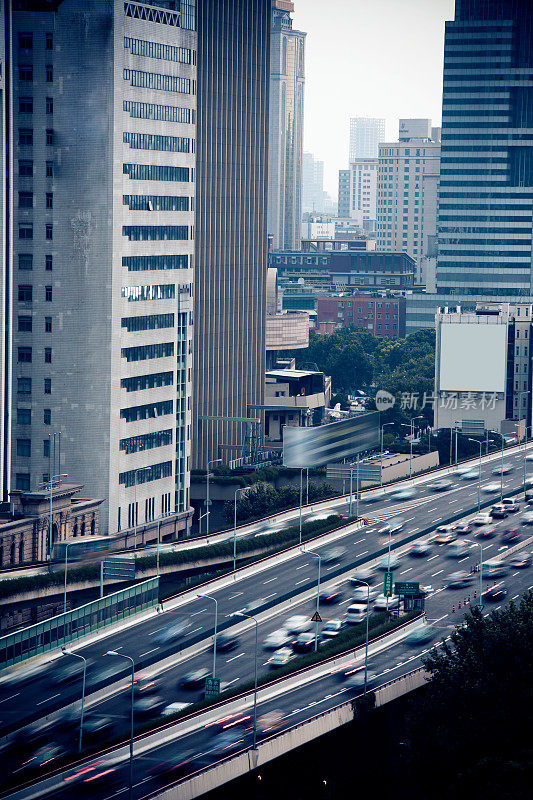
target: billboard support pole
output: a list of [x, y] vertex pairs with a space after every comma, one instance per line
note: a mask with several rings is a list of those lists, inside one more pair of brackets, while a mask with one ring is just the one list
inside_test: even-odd
[[359, 453], [357, 453], [357, 457], [356, 459], [357, 463], [356, 482], [356, 518], [359, 519]]
[[354, 465], [350, 464], [350, 487], [349, 508], [349, 515], [351, 518], [352, 514], [352, 498], [353, 476], [353, 466]]
[[299, 543], [301, 547], [302, 541], [302, 501], [303, 479], [303, 467], [300, 470], [300, 482], [299, 505]]

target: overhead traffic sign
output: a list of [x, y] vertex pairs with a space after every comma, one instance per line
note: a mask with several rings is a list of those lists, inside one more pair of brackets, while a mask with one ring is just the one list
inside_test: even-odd
[[318, 611], [316, 611], [312, 617], [311, 620], [313, 622], [322, 622], [322, 619]]
[[210, 699], [219, 695], [220, 693], [220, 678], [212, 678], [210, 677], [205, 679], [205, 688], [204, 693], [206, 699]]
[[399, 595], [416, 595], [420, 594], [420, 588], [418, 582], [397, 582], [395, 585], [395, 593]]
[[386, 571], [384, 577], [384, 592], [385, 597], [391, 597], [393, 594], [393, 571]]

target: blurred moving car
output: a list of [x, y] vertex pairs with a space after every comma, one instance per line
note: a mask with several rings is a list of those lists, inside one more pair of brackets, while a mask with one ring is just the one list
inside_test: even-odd
[[477, 530], [474, 535], [476, 539], [487, 540], [495, 537], [495, 532], [494, 528], [486, 527], [482, 527]]
[[501, 537], [502, 543], [511, 545], [516, 544], [520, 541], [520, 533], [518, 529], [514, 528], [507, 528], [503, 533]]
[[374, 600], [378, 594], [378, 590], [370, 587], [361, 586], [354, 588], [352, 596], [352, 604], [365, 604], [370, 601]]
[[345, 614], [347, 624], [356, 624], [361, 622], [365, 620], [367, 615], [370, 611], [368, 610], [367, 605], [357, 604], [352, 604], [347, 607]]
[[472, 525], [468, 522], [465, 522], [456, 524], [454, 532], [459, 535], [464, 535], [468, 534], [472, 532]]
[[187, 629], [190, 627], [190, 623], [188, 619], [184, 618], [173, 622], [163, 628], [154, 635], [154, 639], [156, 643], [163, 644], [169, 643], [183, 637]]
[[30, 775], [41, 771], [46, 768], [51, 769], [57, 761], [66, 756], [67, 752], [63, 746], [55, 742], [50, 742], [38, 748], [29, 758], [25, 760], [19, 768], [14, 770], [14, 774], [21, 772]]
[[436, 531], [436, 535], [434, 536], [433, 541], [438, 544], [448, 544], [452, 542], [456, 539], [455, 526], [452, 524], [448, 524], [446, 525], [442, 525], [437, 527]]
[[257, 719], [257, 723], [256, 728], [258, 736], [265, 737], [273, 733], [278, 732], [284, 727], [284, 712], [278, 709], [274, 709], [261, 715]]
[[487, 512], [481, 512], [472, 519], [472, 524], [475, 526], [479, 526], [484, 525], [491, 524], [492, 520], [491, 515]]
[[507, 596], [508, 592], [507, 588], [501, 584], [489, 588], [483, 592], [483, 599], [486, 600], [496, 602], [503, 600]]
[[376, 683], [377, 675], [374, 671], [367, 670], [366, 675], [364, 667], [359, 671], [355, 672], [346, 678], [346, 686], [354, 690], [364, 690], [365, 682], [366, 681], [367, 690]]
[[436, 492], [442, 492], [447, 490], [453, 486], [453, 482], [451, 479], [443, 478], [428, 486], [429, 489]]
[[387, 599], [388, 601], [388, 610], [393, 610], [399, 608], [399, 597], [396, 595], [392, 595], [391, 597], [387, 598], [384, 594], [380, 594], [374, 601], [374, 611], [382, 611], [387, 610]]
[[168, 758], [161, 761], [155, 761], [146, 771], [147, 778], [156, 780], [183, 777], [191, 773], [196, 767], [196, 762], [197, 758], [195, 750], [189, 749], [179, 751]]
[[274, 652], [272, 656], [268, 659], [268, 663], [269, 667], [274, 668], [280, 667], [285, 665], [295, 658], [296, 656], [292, 649], [286, 647], [278, 649]]
[[343, 559], [346, 553], [346, 548], [341, 546], [327, 550], [323, 555], [322, 558], [323, 563], [328, 564], [337, 562]]
[[522, 516], [521, 520], [522, 524], [528, 525], [532, 525], [533, 523], [533, 511], [526, 511]]
[[292, 643], [292, 647], [295, 652], [301, 654], [313, 651], [315, 647], [315, 634], [310, 632], [305, 632], [300, 634]]
[[238, 729], [232, 729], [219, 734], [212, 739], [211, 746], [210, 755], [220, 758], [237, 752], [245, 747], [248, 738], [246, 732]]
[[179, 686], [182, 688], [192, 689], [199, 688], [204, 684], [206, 678], [210, 676], [211, 674], [210, 670], [206, 668], [198, 668], [183, 675], [179, 682]]
[[494, 493], [500, 491], [500, 484], [496, 483], [488, 483], [481, 487], [481, 491], [485, 493]]
[[467, 470], [461, 474], [461, 478], [465, 480], [477, 480], [479, 477], [479, 471], [476, 469], [470, 469], [468, 470]]
[[390, 558], [388, 554], [384, 556], [380, 561], [378, 565], [379, 569], [383, 571], [398, 569], [401, 564], [401, 558], [393, 553], [390, 553]]
[[393, 534], [401, 530], [404, 526], [405, 521], [403, 517], [395, 517], [384, 523], [384, 525], [377, 530], [378, 535], [384, 535]]
[[449, 543], [447, 547], [446, 555], [451, 558], [461, 558], [467, 554], [469, 549], [469, 545], [463, 540], [456, 540]]
[[338, 603], [343, 597], [343, 593], [338, 587], [334, 587], [320, 593], [319, 600], [320, 604], [329, 605]]
[[263, 645], [264, 649], [268, 649], [275, 650], [286, 645], [290, 643], [291, 638], [289, 634], [286, 630], [280, 629], [271, 632], [265, 639]]
[[360, 585], [360, 581], [364, 581], [370, 584], [374, 583], [377, 577], [375, 572], [372, 568], [368, 567], [360, 567], [350, 576], [349, 580], [352, 585]]
[[503, 498], [501, 502], [509, 513], [513, 513], [520, 510], [520, 503], [516, 499], [512, 498]]
[[341, 633], [345, 626], [345, 623], [341, 619], [335, 618], [327, 621], [323, 626], [321, 632], [321, 637], [326, 640], [330, 640], [335, 638]]
[[512, 463], [504, 462], [503, 465], [498, 465], [493, 469], [492, 474], [497, 475], [508, 474], [513, 471], [514, 467]]
[[470, 585], [474, 579], [474, 575], [473, 574], [463, 570], [461, 570], [453, 573], [449, 576], [448, 581], [448, 588], [464, 588]]
[[81, 764], [63, 778], [65, 787], [74, 788], [78, 791], [90, 793], [90, 796], [94, 796], [99, 790], [116, 788], [121, 780], [120, 770], [121, 762], [117, 757], [113, 758], [101, 758], [87, 764]]
[[436, 631], [431, 625], [424, 625], [412, 631], [405, 639], [406, 643], [413, 646], [424, 644], [430, 641], [434, 638]]
[[508, 568], [506, 563], [501, 561], [493, 561], [491, 562], [485, 562], [483, 565], [483, 577], [490, 578], [497, 578], [505, 576], [508, 572]]
[[231, 651], [235, 649], [239, 646], [239, 641], [238, 637], [234, 636], [229, 633], [219, 633], [217, 636], [216, 650], [220, 652], [227, 652]]
[[509, 563], [512, 568], [517, 569], [522, 569], [527, 568], [531, 565], [532, 561], [532, 557], [530, 553], [526, 552], [522, 552], [516, 554], [510, 558]]
[[431, 550], [431, 545], [427, 540], [416, 542], [411, 546], [409, 553], [412, 556], [419, 557], [426, 556]]
[[489, 514], [494, 518], [505, 519], [508, 515], [508, 511], [503, 503], [498, 503], [491, 507]]
[[283, 627], [289, 634], [296, 634], [307, 631], [311, 628], [311, 620], [308, 616], [300, 615], [294, 615], [286, 620]]
[[147, 696], [138, 698], [134, 704], [134, 712], [137, 717], [142, 718], [156, 717], [159, 716], [168, 703], [164, 698], [157, 695], [149, 695]]
[[93, 740], [97, 739], [101, 741], [103, 739], [112, 735], [115, 728], [115, 723], [112, 717], [104, 715], [98, 715], [90, 715], [84, 718], [83, 729], [83, 734], [86, 739]]
[[236, 713], [224, 716], [207, 725], [207, 728], [214, 733], [219, 733], [236, 727], [250, 730], [252, 726], [252, 717], [249, 713], [244, 712], [240, 713]]
[[416, 497], [416, 489], [413, 487], [406, 487], [406, 488], [390, 493], [390, 499], [393, 501], [405, 501], [410, 500]]
[[134, 684], [134, 693], [139, 696], [152, 694], [156, 693], [159, 688], [160, 684], [155, 678], [143, 676], [140, 675], [135, 677]]

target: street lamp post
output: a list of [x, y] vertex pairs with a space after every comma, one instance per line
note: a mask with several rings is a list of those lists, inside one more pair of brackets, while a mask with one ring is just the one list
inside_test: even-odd
[[[368, 582], [363, 580], [358, 579], [357, 583], [364, 584], [367, 588], [367, 600], [366, 623], [365, 653], [365, 668], [364, 691], [365, 696], [367, 692], [367, 676], [368, 654], [369, 628], [369, 602], [370, 586]], [[388, 604], [388, 597], [387, 602]]]
[[63, 613], [66, 613], [67, 595], [67, 582], [68, 560], [68, 548], [75, 543], [73, 542], [65, 542], [65, 557], [64, 580], [64, 609]]
[[[234, 495], [234, 526], [233, 549], [233, 572], [236, 573], [236, 538], [237, 516], [237, 497], [238, 493], [245, 491], [249, 487], [241, 487], [236, 489]], [[301, 533], [300, 535], [300, 541], [301, 539]]]
[[[49, 568], [51, 571], [52, 559], [52, 544], [53, 535], [52, 537], [53, 525], [53, 486], [60, 486], [62, 479], [69, 476], [66, 474], [57, 474], [55, 475], [50, 475], [48, 481], [38, 484], [38, 488], [49, 488], [50, 493], [49, 512]], [[54, 448], [55, 446], [55, 433], [54, 435]], [[51, 439], [51, 435], [49, 435], [49, 439]]]
[[206, 504], [207, 508], [205, 516], [206, 518], [206, 536], [209, 537], [209, 526], [210, 504], [209, 482], [210, 474], [210, 466], [216, 463], [219, 463], [223, 460], [219, 458], [214, 460], [208, 461], [207, 470], [207, 477], [206, 500]]
[[503, 462], [504, 452], [504, 438], [502, 433], [501, 435], [501, 459], [500, 482], [500, 502], [504, 501], [503, 500], [503, 466], [504, 460]]
[[460, 422], [461, 421], [454, 420], [455, 440], [455, 465], [457, 468], [458, 464], [458, 430], [457, 426]]
[[133, 747], [134, 725], [134, 676], [135, 666], [133, 658], [123, 653], [111, 650], [105, 653], [106, 656], [115, 656], [125, 658], [131, 662], [131, 702], [130, 725], [130, 742], [129, 749], [130, 753], [129, 762], [129, 800], [132, 798], [133, 778]]
[[83, 671], [82, 690], [81, 703], [80, 722], [79, 743], [78, 749], [81, 754], [82, 748], [83, 722], [84, 716], [84, 703], [85, 697], [86, 675], [87, 658], [79, 654], [71, 652], [64, 647], [61, 648], [64, 655], [70, 656], [81, 659], [83, 662]]
[[212, 677], [215, 678], [216, 676], [215, 672], [216, 670], [216, 654], [217, 638], [218, 616], [218, 602], [216, 598], [210, 595], [204, 594], [198, 594], [197, 597], [201, 598], [205, 598], [211, 600], [215, 603], [215, 612], [214, 631], [213, 654], [213, 666]]
[[302, 504], [303, 482], [303, 467], [300, 470], [300, 481], [299, 504], [299, 543], [301, 546], [302, 540]]
[[[524, 417], [525, 426], [524, 439], [524, 451], [523, 474], [524, 498], [526, 498], [526, 477], [527, 467], [526, 463], [527, 451], [527, 432], [528, 428], [527, 421], [528, 413], [527, 402]], [[522, 404], [522, 395], [530, 395], [530, 390], [526, 390], [519, 392], [519, 414], [521, 414]]]
[[419, 418], [424, 419], [426, 418], [421, 415], [418, 415], [410, 419], [410, 424], [408, 425], [405, 423], [400, 423], [405, 427], [410, 427], [410, 479], [412, 479], [412, 449], [414, 434], [414, 420]]
[[383, 468], [382, 464], [383, 460], [383, 443], [384, 427], [388, 425], [394, 425], [393, 421], [388, 423], [384, 423], [381, 427], [381, 439], [380, 462], [380, 486], [384, 485], [383, 484]]
[[256, 750], [257, 724], [257, 679], [258, 633], [258, 621], [254, 616], [247, 614], [242, 611], [237, 611], [234, 615], [253, 620], [256, 629], [255, 642], [255, 656], [254, 679], [254, 694], [253, 717], [253, 749]]
[[467, 440], [478, 444], [480, 449], [479, 454], [478, 482], [478, 515], [480, 511], [480, 496], [481, 474], [481, 468], [482, 448], [483, 444], [482, 440], [478, 441], [469, 437]]
[[315, 652], [318, 648], [318, 627], [319, 605], [320, 590], [321, 570], [321, 564], [322, 556], [314, 551], [307, 550], [306, 552], [314, 557], [318, 559], [318, 575], [317, 590], [316, 609], [315, 630]]

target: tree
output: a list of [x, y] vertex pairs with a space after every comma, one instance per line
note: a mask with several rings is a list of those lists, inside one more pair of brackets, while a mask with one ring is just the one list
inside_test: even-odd
[[[500, 772], [504, 774], [510, 770], [516, 777], [517, 771], [510, 764], [522, 763], [523, 771], [531, 776], [532, 756], [530, 739], [523, 733], [530, 730], [533, 707], [533, 595], [530, 591], [516, 604], [512, 602], [502, 610], [492, 611], [487, 618], [476, 608], [465, 616], [465, 625], [455, 629], [449, 641], [445, 642], [424, 660], [431, 679], [417, 702], [409, 724], [412, 764], [423, 783], [426, 779], [432, 781], [432, 797], [496, 797], [493, 793], [491, 764], [493, 759], [498, 759]], [[473, 774], [480, 783], [470, 796], [464, 789], [471, 786]], [[527, 793], [504, 793], [497, 797], [527, 797]], [[439, 776], [440, 790], [435, 789], [435, 776]]]

